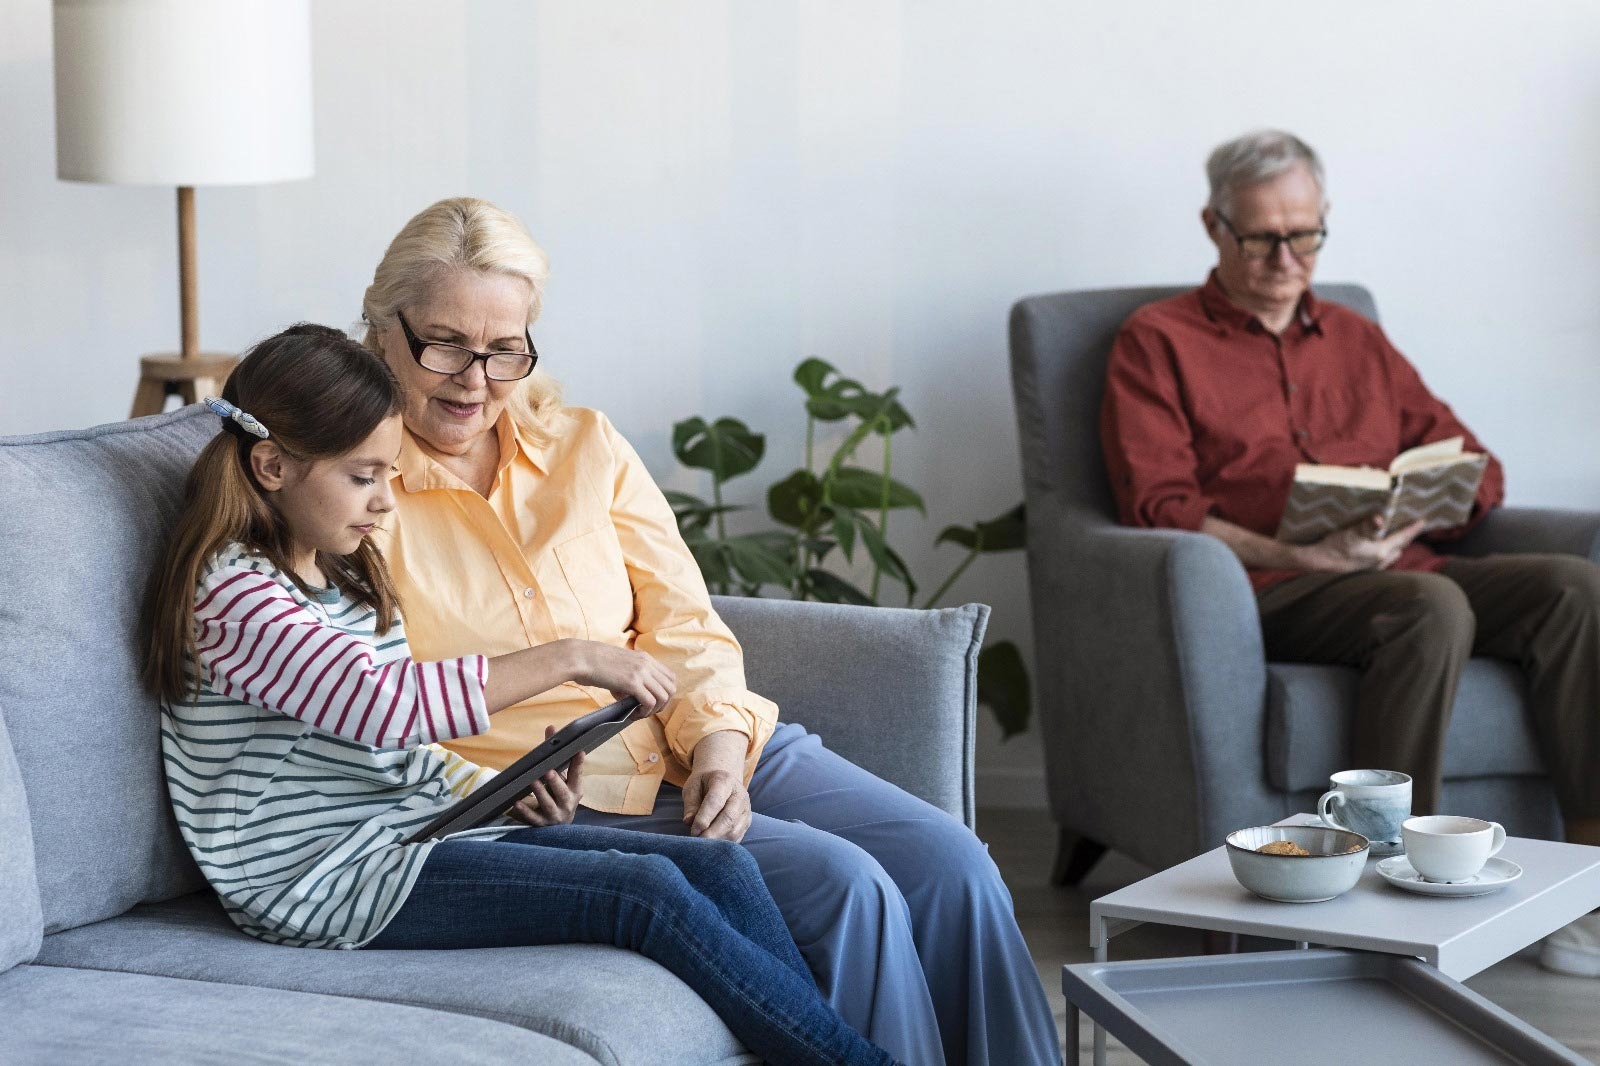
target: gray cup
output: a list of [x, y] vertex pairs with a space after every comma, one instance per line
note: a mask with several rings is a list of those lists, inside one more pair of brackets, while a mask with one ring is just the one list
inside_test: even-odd
[[1402, 834], [1401, 826], [1411, 814], [1412, 782], [1411, 776], [1395, 771], [1362, 769], [1334, 773], [1329, 780], [1333, 788], [1321, 796], [1318, 803], [1318, 815], [1328, 825], [1358, 833], [1368, 838], [1378, 851], [1378, 845], [1389, 845], [1398, 851]]

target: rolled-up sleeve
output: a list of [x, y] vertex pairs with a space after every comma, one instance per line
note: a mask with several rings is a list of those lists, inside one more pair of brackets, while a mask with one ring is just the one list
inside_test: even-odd
[[1191, 423], [1184, 406], [1169, 347], [1159, 334], [1128, 324], [1119, 331], [1110, 354], [1100, 420], [1101, 441], [1107, 472], [1122, 522], [1127, 525], [1198, 530], [1215, 503], [1201, 489]]
[[747, 738], [745, 777], [747, 782], [778, 720], [778, 705], [745, 688], [742, 650], [735, 637], [712, 608], [706, 584], [679, 532], [669, 504], [632, 447], [606, 419], [601, 421], [614, 458], [611, 516], [633, 591], [635, 610], [635, 649], [649, 653], [675, 672], [678, 693], [660, 717], [671, 752], [685, 765], [692, 765], [694, 746], [711, 733], [734, 730]]

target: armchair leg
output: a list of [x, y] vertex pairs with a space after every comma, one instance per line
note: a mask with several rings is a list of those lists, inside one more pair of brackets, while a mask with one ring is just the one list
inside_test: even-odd
[[1075, 886], [1081, 882], [1107, 850], [1106, 846], [1064, 827], [1059, 829], [1058, 848], [1050, 880], [1053, 886]]

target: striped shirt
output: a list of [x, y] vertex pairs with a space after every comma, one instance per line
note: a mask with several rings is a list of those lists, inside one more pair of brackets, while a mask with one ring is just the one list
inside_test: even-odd
[[210, 559], [194, 595], [199, 697], [163, 707], [163, 754], [169, 793], [185, 843], [236, 925], [265, 941], [301, 946], [355, 948], [374, 938], [402, 905], [434, 843], [406, 845], [402, 841], [487, 777], [488, 771], [430, 744], [486, 731], [490, 724], [483, 696], [488, 662], [481, 654], [426, 664], [412, 661], [399, 621], [381, 637], [375, 635], [375, 612], [334, 588], [312, 599], [261, 556], [235, 543]]

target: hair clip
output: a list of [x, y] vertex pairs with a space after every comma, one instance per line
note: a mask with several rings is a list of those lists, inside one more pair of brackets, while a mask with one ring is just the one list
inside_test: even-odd
[[220, 417], [236, 424], [246, 432], [263, 439], [269, 438], [269, 431], [253, 416], [227, 401], [216, 397], [206, 397], [203, 402]]

